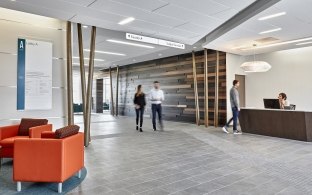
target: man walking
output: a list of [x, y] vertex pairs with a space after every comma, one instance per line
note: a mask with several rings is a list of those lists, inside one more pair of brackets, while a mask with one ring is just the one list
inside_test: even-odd
[[154, 88], [150, 91], [149, 98], [151, 102], [152, 116], [153, 130], [156, 131], [156, 114], [157, 112], [159, 121], [160, 129], [162, 132], [163, 130], [162, 113], [162, 108], [161, 104], [163, 100], [164, 102], [164, 94], [162, 90], [160, 89], [160, 85], [158, 81], [154, 81]]
[[226, 124], [222, 129], [224, 132], [228, 134], [229, 133], [228, 128], [231, 122], [233, 121], [233, 134], [242, 134], [241, 132], [237, 130], [237, 123], [239, 115], [240, 107], [239, 97], [239, 93], [237, 89], [238, 89], [239, 85], [239, 81], [238, 80], [234, 80], [233, 82], [233, 86], [230, 91], [230, 100], [232, 111], [232, 117]]

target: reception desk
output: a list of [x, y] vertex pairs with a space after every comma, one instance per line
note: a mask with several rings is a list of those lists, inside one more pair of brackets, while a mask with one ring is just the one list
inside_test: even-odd
[[284, 138], [303, 141], [312, 141], [312, 112], [303, 111], [287, 110], [265, 109], [242, 108], [241, 110], [239, 119], [242, 132], [262, 135], [276, 137]]

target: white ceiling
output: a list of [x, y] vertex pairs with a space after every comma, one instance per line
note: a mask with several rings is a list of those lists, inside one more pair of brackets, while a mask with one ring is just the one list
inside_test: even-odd
[[[55, 18], [67, 21], [77, 22], [113, 30], [136, 33], [142, 34], [184, 43], [192, 45], [221, 24], [244, 8], [254, 2], [254, 0], [240, 0], [233, 3], [233, 0], [198, 0], [194, 1], [190, 0], [17, 0], [13, 2], [9, 0], [0, 0], [0, 6], [7, 8]], [[118, 25], [118, 22], [128, 17], [133, 17], [137, 19], [133, 22], [124, 26]]]
[[[294, 43], [280, 46], [269, 47], [260, 49], [241, 50], [241, 48], [252, 48], [253, 43], [259, 46], [274, 43], [282, 42], [312, 36], [312, 16], [311, 12], [312, 8], [312, 0], [302, 0], [298, 1], [292, 0], [282, 0], [266, 10], [251, 18], [247, 21], [236, 28], [230, 31], [223, 36], [207, 44], [202, 45], [205, 47], [237, 54], [248, 55], [255, 53], [263, 53], [275, 51], [295, 48], [307, 46], [311, 46], [312, 44], [299, 46]], [[262, 21], [257, 20], [261, 17], [270, 15], [281, 12], [286, 12], [286, 15]], [[267, 37], [273, 37], [277, 39], [276, 41], [264, 43], [260, 43], [255, 41]], [[269, 30], [276, 28], [281, 28], [283, 30], [260, 35], [259, 32]]]
[[[127, 56], [118, 56], [103, 54], [96, 54], [96, 59], [104, 59], [104, 62], [94, 61], [97, 67], [104, 67], [134, 63], [159, 58], [190, 52], [195, 45], [200, 50], [203, 42], [203, 37], [240, 11], [256, 0], [244, 0], [236, 1], [234, 5], [233, 0], [196, 0], [196, 2], [191, 0], [17, 0], [13, 2], [9, 0], [0, 0], [0, 6], [7, 8], [21, 11], [55, 18], [68, 21], [101, 27], [97, 29], [96, 46], [96, 50], [122, 53]], [[154, 45], [155, 49], [150, 49], [124, 45], [107, 42], [107, 39], [125, 40], [125, 32], [128, 32], [187, 44], [185, 50], [177, 49]], [[89, 49], [91, 27], [87, 29], [83, 29], [84, 44], [84, 48]], [[75, 27], [74, 29], [74, 48], [73, 55], [78, 57], [77, 35]], [[134, 17], [135, 21], [125, 25], [120, 25], [117, 23], [128, 17]], [[73, 62], [78, 64], [78, 59], [74, 59]], [[85, 58], [89, 54], [85, 51]]]
[[[125, 40], [126, 34], [125, 32], [115, 31], [101, 28], [97, 28], [96, 33], [96, 46], [95, 50], [125, 54], [125, 56], [112, 55], [108, 54], [99, 53], [95, 53], [95, 58], [105, 60], [104, 62], [98, 61], [94, 62], [96, 67], [106, 68], [110, 66], [125, 65], [139, 62], [171, 56], [185, 53], [190, 52], [193, 50], [201, 49], [204, 41], [200, 41], [195, 44], [191, 46], [187, 44], [185, 49], [178, 49], [170, 48], [163, 46], [144, 43], [127, 40]], [[87, 28], [82, 28], [83, 36], [83, 49], [90, 49], [91, 27]], [[76, 24], [73, 24], [73, 56], [79, 56], [78, 47], [77, 28]], [[129, 45], [118, 44], [106, 41], [110, 39], [119, 40], [133, 43], [137, 43], [149, 46], [155, 47], [151, 49], [149, 48], [137, 47]], [[74, 65], [78, 66], [79, 60], [77, 59], [73, 59]], [[84, 51], [85, 58], [88, 58], [89, 52]], [[88, 60], [84, 61], [87, 65]], [[198, 47], [195, 49], [192, 47]]]

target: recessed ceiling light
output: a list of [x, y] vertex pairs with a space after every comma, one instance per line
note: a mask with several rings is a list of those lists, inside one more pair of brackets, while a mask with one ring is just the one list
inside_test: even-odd
[[[125, 54], [112, 52], [104, 51], [95, 50], [95, 53], [99, 53], [112, 55], [125, 56], [127, 55]], [[90, 50], [88, 49], [84, 49], [84, 51], [90, 52]]]
[[278, 13], [266, 16], [259, 18], [258, 20], [262, 21], [265, 20], [277, 17], [284, 15], [286, 15], [286, 12], [281, 12], [279, 13]]
[[273, 29], [261, 32], [258, 34], [265, 34], [278, 31], [282, 30], [282, 28], [277, 28]]
[[296, 44], [296, 45], [300, 46], [298, 45], [303, 45], [312, 44], [312, 41], [308, 42], [305, 42]]
[[[103, 59], [94, 59], [94, 61], [106, 61]], [[71, 58], [78, 59], [80, 58], [75, 56]], [[89, 60], [89, 58], [84, 58], [85, 60]]]
[[159, 52], [158, 56], [162, 56], [161, 52], [160, 54]]
[[302, 42], [307, 41], [311, 41], [312, 39], [312, 37], [309, 37], [305, 38], [299, 39], [287, 41], [276, 43], [265, 45], [258, 46], [256, 47], [242, 48], [241, 50], [243, 51], [257, 49], [272, 47], [277, 46], [289, 44], [294, 43]]
[[81, 26], [84, 28], [88, 28], [88, 26], [86, 25]]
[[153, 49], [151, 48], [155, 48], [156, 47], [140, 44], [134, 43], [122, 41], [110, 39], [106, 40], [109, 42], [110, 42], [122, 44], [134, 46], [148, 48]]
[[123, 20], [118, 23], [120, 25], [124, 25], [131, 22], [135, 20], [135, 18], [131, 17], [129, 17]]
[[198, 47], [195, 46], [192, 48], [196, 49]]
[[11, 2], [15, 2], [17, 0], [10, 0]]
[[134, 63], [136, 60], [137, 59], [133, 59]]

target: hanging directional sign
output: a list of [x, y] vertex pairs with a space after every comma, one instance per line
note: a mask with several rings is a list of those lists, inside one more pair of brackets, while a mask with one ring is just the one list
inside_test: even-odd
[[164, 46], [176, 48], [181, 49], [185, 49], [185, 44], [169, 41], [155, 38], [139, 35], [128, 33], [126, 33], [126, 39], [136, 41], [148, 43], [153, 44]]

